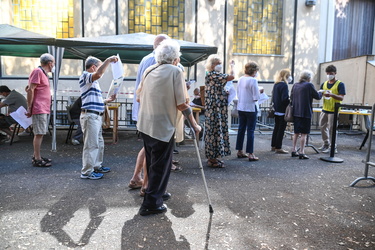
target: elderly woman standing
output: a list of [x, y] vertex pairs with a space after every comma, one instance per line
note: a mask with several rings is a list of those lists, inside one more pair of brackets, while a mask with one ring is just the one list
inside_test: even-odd
[[182, 70], [172, 64], [179, 60], [180, 53], [179, 51], [180, 47], [176, 41], [167, 39], [160, 44], [155, 51], [156, 65], [151, 66], [144, 72], [142, 81], [137, 90], [138, 101], [141, 103], [138, 116], [137, 127], [143, 138], [146, 157], [146, 161], [148, 177], [148, 185], [140, 211], [141, 216], [166, 212], [167, 208], [163, 204], [163, 195], [165, 194], [172, 165], [172, 155], [175, 135], [179, 112], [180, 110], [184, 116], [189, 119], [195, 131], [199, 132], [201, 129], [193, 117], [191, 109], [186, 100], [187, 92]]
[[[260, 92], [258, 87], [258, 83], [256, 78], [258, 73], [259, 69], [258, 65], [254, 62], [250, 62], [245, 65], [245, 69], [244, 71], [245, 75], [240, 78], [238, 82], [237, 89], [238, 103], [239, 125], [236, 144], [237, 156], [239, 158], [245, 158], [247, 157], [249, 161], [257, 161], [260, 159], [253, 154], [254, 148], [254, 132], [256, 124], [257, 118], [257, 102], [260, 97]], [[247, 136], [246, 149], [247, 155], [243, 153], [243, 146], [245, 133], [247, 130]]]
[[226, 156], [231, 154], [229, 141], [228, 122], [228, 95], [224, 88], [227, 82], [234, 79], [234, 74], [233, 70], [234, 64], [233, 60], [230, 65], [231, 67], [230, 75], [221, 73], [222, 69], [222, 60], [215, 54], [209, 56], [206, 65], [205, 90], [205, 147], [205, 154], [208, 160], [207, 165], [213, 168], [223, 168], [224, 166], [223, 162], [217, 158]]
[[[299, 157], [299, 159], [310, 159], [304, 152], [306, 140], [307, 135], [310, 133], [312, 112], [312, 105], [313, 99], [321, 100], [322, 96], [322, 93], [317, 92], [312, 83], [310, 82], [313, 76], [311, 71], [305, 70], [301, 74], [299, 82], [295, 83], [292, 89], [291, 96], [291, 101], [293, 105], [294, 127], [293, 145], [293, 149], [291, 155], [293, 157]], [[299, 135], [301, 136], [300, 143], [300, 150], [298, 154], [296, 146]]]
[[272, 136], [271, 147], [271, 151], [275, 151], [275, 153], [282, 154], [288, 154], [288, 151], [282, 149], [282, 143], [287, 123], [284, 119], [286, 107], [288, 106], [289, 102], [289, 96], [288, 83], [292, 81], [291, 72], [289, 69], [284, 69], [279, 72], [274, 85], [272, 93], [272, 100], [275, 112], [275, 123]]

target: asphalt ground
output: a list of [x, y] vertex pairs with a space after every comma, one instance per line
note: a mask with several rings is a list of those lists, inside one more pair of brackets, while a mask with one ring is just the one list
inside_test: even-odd
[[[300, 160], [289, 155], [280, 155], [270, 152], [270, 132], [256, 132], [255, 154], [261, 159], [257, 162], [250, 162], [245, 159], [237, 159], [234, 148], [236, 136], [231, 134], [232, 156], [224, 158], [226, 169], [213, 169], [206, 167], [204, 152], [200, 150], [214, 214], [209, 213], [209, 206], [193, 142], [189, 140], [177, 148], [179, 152], [173, 159], [179, 160], [183, 171], [171, 174], [168, 190], [173, 196], [166, 203], [169, 210], [164, 214], [143, 217], [137, 214], [142, 200], [138, 190], [129, 190], [127, 186], [133, 172], [137, 154], [143, 143], [133, 131], [120, 131], [118, 144], [106, 146], [105, 163], [112, 171], [99, 180], [80, 179], [82, 145], [76, 146], [65, 144], [66, 130], [57, 130], [57, 152], [51, 152], [51, 136], [45, 136], [42, 148], [43, 156], [53, 158], [53, 166], [49, 168], [38, 168], [31, 165], [32, 147], [32, 136], [27, 136], [10, 146], [6, 144], [0, 145], [1, 154], [0, 177], [0, 249], [375, 249], [375, 183], [368, 180], [361, 181], [354, 187], [348, 186], [356, 179], [364, 175], [364, 164], [367, 148], [358, 149], [364, 135], [339, 135], [337, 157], [343, 158], [343, 163], [331, 163], [320, 160], [321, 154], [316, 154], [312, 148], [307, 148], [306, 152], [311, 158], [307, 160]], [[309, 143], [320, 147], [320, 135], [312, 135]], [[292, 142], [289, 135], [284, 140], [285, 148], [290, 149]], [[375, 176], [375, 168], [369, 168], [369, 176]], [[375, 153], [372, 149], [372, 162], [375, 157]]]

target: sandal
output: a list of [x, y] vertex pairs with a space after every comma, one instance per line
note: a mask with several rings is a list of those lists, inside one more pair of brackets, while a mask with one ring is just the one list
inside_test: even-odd
[[259, 161], [259, 158], [252, 154], [249, 154], [248, 159], [250, 161]]
[[129, 188], [132, 189], [136, 189], [141, 188], [143, 184], [143, 180], [142, 180], [138, 182], [131, 180], [128, 185]]
[[143, 197], [145, 196], [146, 188], [141, 188], [140, 192], [140, 196]]
[[[52, 159], [48, 159], [48, 158], [41, 157], [41, 159], [47, 163], [51, 163], [52, 161]], [[35, 157], [33, 155], [32, 159], [32, 163], [33, 165], [35, 161]]]
[[35, 160], [34, 158], [33, 166], [38, 167], [49, 167], [53, 165], [49, 162], [44, 161], [43, 159], [41, 160]]
[[207, 162], [207, 166], [213, 168], [225, 168], [225, 167], [222, 161], [217, 160], [215, 161], [208, 160]]
[[247, 154], [241, 153], [237, 153], [237, 158], [246, 158], [249, 156]]
[[173, 164], [171, 170], [171, 172], [178, 172], [182, 171], [182, 167], [178, 166], [177, 166]]

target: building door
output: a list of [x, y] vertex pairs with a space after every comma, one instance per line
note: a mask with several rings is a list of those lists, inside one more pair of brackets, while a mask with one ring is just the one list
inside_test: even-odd
[[333, 43], [333, 49], [332, 60], [337, 60], [355, 57], [365, 55], [369, 55], [373, 53], [374, 28], [375, 16], [375, 0], [362, 0], [348, 1], [336, 0]]

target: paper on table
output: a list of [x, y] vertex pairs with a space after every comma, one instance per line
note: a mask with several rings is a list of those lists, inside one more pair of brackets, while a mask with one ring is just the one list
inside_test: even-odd
[[113, 77], [113, 79], [117, 79], [123, 76], [123, 66], [121, 62], [121, 60], [118, 54], [117, 53], [118, 61], [116, 62], [112, 62], [111, 65]]
[[11, 117], [16, 121], [25, 129], [26, 129], [32, 124], [32, 120], [31, 117], [28, 117], [24, 114], [28, 111], [22, 106], [20, 106], [17, 110], [11, 113], [10, 114]]

